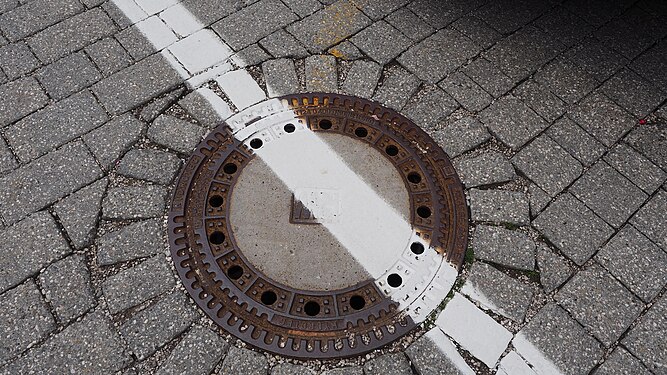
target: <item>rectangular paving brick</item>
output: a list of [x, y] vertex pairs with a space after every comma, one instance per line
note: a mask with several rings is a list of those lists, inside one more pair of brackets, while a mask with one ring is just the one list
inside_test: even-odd
[[20, 119], [25, 116], [46, 105], [49, 100], [47, 96], [35, 78], [27, 77], [6, 84], [0, 87], [0, 128]]
[[37, 0], [33, 1], [24, 2], [25, 4], [9, 12], [0, 15], [0, 29], [10, 40], [15, 41], [25, 38], [25, 37], [78, 13], [84, 9], [83, 5], [77, 0]]
[[278, 59], [264, 62], [262, 65], [262, 69], [266, 82], [267, 89], [269, 97], [275, 97], [295, 93], [299, 91], [300, 85], [293, 60], [289, 59]]
[[[213, 25], [213, 29], [236, 51], [256, 42], [275, 31], [284, 27], [297, 20], [299, 18], [288, 7], [278, 0], [261, 0], [256, 3], [244, 8], [237, 12], [232, 14]], [[248, 25], [254, 25], [249, 28]]]
[[281, 29], [260, 40], [259, 43], [270, 55], [277, 58], [282, 57], [303, 58], [309, 56], [309, 54], [305, 47], [293, 36], [282, 29]]
[[577, 105], [570, 109], [567, 116], [575, 121], [583, 128], [608, 147], [612, 145], [628, 131], [637, 122], [632, 116], [601, 92], [597, 91], [584, 99]]
[[399, 30], [405, 35], [414, 41], [418, 41], [423, 39], [434, 32], [435, 29], [408, 9], [406, 8], [401, 8], [386, 17], [386, 21]]
[[31, 279], [8, 292], [0, 295], [0, 303], [3, 307], [0, 311], [0, 361], [5, 361], [15, 356], [25, 349], [34, 341], [42, 340], [50, 332], [56, 328], [55, 320], [49, 311], [40, 291]]
[[425, 129], [434, 129], [460, 106], [451, 96], [450, 96], [437, 86], [424, 86], [404, 108], [404, 114], [411, 119], [418, 125]]
[[399, 66], [394, 66], [385, 70], [383, 78], [372, 99], [396, 110], [401, 110], [408, 100], [420, 86], [420, 81], [416, 76]]
[[599, 161], [590, 168], [569, 190], [585, 203], [591, 209], [608, 223], [617, 228], [619, 227], [641, 206], [648, 197], [645, 193], [618, 172], [611, 167], [604, 161]]
[[451, 26], [456, 29], [469, 38], [479, 46], [485, 49], [490, 47], [502, 38], [502, 34], [492, 28], [479, 18], [473, 15], [467, 15], [456, 20]]
[[198, 326], [194, 326], [175, 348], [156, 373], [158, 375], [166, 375], [184, 373], [198, 373], [205, 374], [210, 373], [223, 356], [229, 346], [225, 339], [210, 329]]
[[650, 83], [629, 69], [623, 69], [617, 73], [603, 84], [602, 89], [606, 95], [632, 114], [640, 118], [646, 116], [658, 107], [665, 98], [665, 94]]
[[442, 128], [435, 131], [430, 134], [451, 158], [458, 156], [465, 152], [475, 148], [480, 145], [490, 140], [491, 136], [484, 125], [476, 119], [472, 117], [465, 117], [455, 122], [447, 125]]
[[126, 351], [120, 337], [111, 327], [112, 323], [100, 312], [94, 312], [84, 317], [81, 321], [77, 321], [49, 339], [41, 346], [30, 351], [23, 357], [4, 368], [2, 370], [12, 374], [25, 373], [32, 373], [41, 374], [52, 373], [54, 369], [71, 374], [114, 373], [128, 365], [132, 359]]
[[599, 83], [589, 75], [586, 71], [567, 59], [561, 57], [551, 61], [534, 75], [534, 79], [559, 97], [569, 105], [581, 99], [593, 90]]
[[18, 167], [18, 163], [15, 158], [13, 154], [10, 150], [5, 141], [1, 136], [0, 138], [0, 173], [2, 173]]
[[351, 38], [352, 43], [367, 55], [380, 64], [384, 65], [395, 58], [412, 44], [411, 40], [405, 36], [398, 30], [385, 21], [381, 20], [364, 29]]
[[626, 348], [646, 365], [650, 369], [657, 374], [664, 373], [664, 359], [667, 358], [667, 346], [664, 339], [664, 333], [667, 329], [667, 296], [663, 295], [653, 304], [645, 315], [641, 319], [637, 325], [631, 329], [629, 333], [622, 341]]
[[638, 316], [644, 307], [643, 303], [615, 279], [600, 265], [594, 263], [590, 267], [577, 273], [555, 296], [557, 302], [572, 314], [574, 318], [586, 327], [607, 347], [611, 346], [623, 333]]
[[533, 225], [554, 245], [578, 265], [583, 265], [614, 232], [613, 228], [607, 224], [583, 204], [571, 195], [567, 193], [560, 196], [533, 221]]
[[488, 190], [470, 189], [469, 194], [471, 202], [471, 219], [475, 221], [485, 221], [499, 223], [508, 223], [518, 225], [527, 225], [530, 223], [529, 212], [529, 204], [525, 194], [519, 192], [500, 190]]
[[535, 264], [535, 244], [533, 240], [524, 233], [519, 231], [507, 229], [503, 227], [486, 225], [477, 225], [474, 236], [474, 253], [476, 258], [491, 262], [516, 269], [534, 270]]
[[125, 219], [152, 218], [160, 216], [164, 214], [166, 190], [162, 187], [153, 185], [143, 186], [139, 186], [117, 187], [109, 189], [102, 203], [102, 217], [109, 219]]
[[96, 305], [96, 301], [90, 283], [90, 274], [86, 265], [86, 257], [80, 254], [76, 254], [52, 264], [40, 276], [40, 283], [59, 321], [65, 323], [79, 316]]
[[106, 113], [90, 92], [85, 91], [48, 106], [44, 109], [27, 117], [6, 129], [6, 136], [8, 141], [21, 161], [26, 162], [32, 160], [69, 141], [86, 133], [104, 123], [108, 118]]
[[324, 55], [314, 55], [305, 59], [305, 65], [306, 87], [307, 91], [314, 92], [338, 92], [338, 75], [335, 57]]
[[31, 51], [25, 42], [21, 41], [16, 43], [6, 45], [0, 48], [0, 68], [8, 78], [10, 81], [30, 72], [40, 66], [40, 63]]
[[104, 76], [108, 76], [132, 64], [133, 60], [116, 39], [112, 38], [105, 38], [85, 48], [85, 51]]
[[92, 182], [101, 176], [101, 171], [94, 159], [85, 146], [80, 142], [74, 142], [48, 154], [14, 171], [0, 179], [0, 212], [7, 222], [13, 223], [33, 212], [39, 210], [78, 189]]
[[618, 143], [605, 157], [605, 161], [648, 194], [653, 194], [667, 178], [667, 173], [630, 147], [622, 143]]
[[289, 26], [287, 30], [303, 43], [311, 52], [315, 53], [320, 52], [344, 40], [370, 24], [370, 19], [359, 10], [351, 1], [345, 0], [341, 0]]
[[586, 132], [576, 123], [566, 116], [563, 116], [547, 129], [546, 134], [584, 165], [589, 166], [605, 153], [607, 148], [599, 141]]
[[144, 257], [152, 256], [160, 252], [163, 244], [162, 231], [162, 226], [158, 220], [147, 220], [130, 224], [118, 230], [106, 233], [98, 238], [97, 243], [97, 260], [100, 265], [104, 266], [139, 258]]
[[547, 128], [549, 124], [545, 121], [530, 108], [514, 96], [508, 95], [498, 100], [490, 106], [480, 113], [480, 119], [499, 140], [513, 149], [518, 149], [542, 131]]
[[476, 45], [468, 38], [456, 30], [452, 29], [444, 29], [429, 37], [420, 43], [413, 46], [404, 53], [397, 59], [399, 63], [415, 74], [421, 79], [431, 83], [436, 83], [466, 62], [466, 60], [472, 57], [479, 52], [480, 48]]
[[506, 75], [495, 65], [486, 59], [482, 58], [477, 58], [461, 70], [494, 97], [497, 98], [503, 95], [513, 88], [515, 81]]
[[68, 19], [41, 32], [28, 40], [28, 44], [42, 62], [49, 63], [86, 46], [102, 38], [117, 32], [117, 28], [113, 22], [101, 8], [95, 8]]
[[[180, 291], [176, 291], [165, 297], [154, 305], [142, 311], [132, 318], [123, 324], [120, 328], [121, 333], [134, 353], [139, 359], [143, 359], [149, 356], [153, 353], [160, 347], [181, 333], [185, 331], [192, 322], [198, 315], [190, 305], [189, 299]], [[164, 323], [169, 321], [169, 325]]]
[[374, 92], [380, 78], [382, 69], [380, 65], [373, 62], [362, 60], [355, 60], [352, 64], [350, 69], [341, 87], [345, 93], [366, 98], [371, 98]]
[[514, 95], [520, 99], [546, 120], [551, 123], [562, 115], [566, 110], [566, 104], [546, 87], [532, 80], [527, 80], [519, 86], [513, 92]]
[[628, 63], [627, 59], [612, 50], [606, 45], [595, 38], [590, 37], [564, 53], [564, 56], [570, 59], [571, 61], [587, 71], [592, 77], [601, 82], [610, 77], [622, 67]]
[[471, 79], [461, 72], [454, 72], [442, 80], [438, 85], [450, 95], [465, 108], [472, 112], [478, 112], [488, 106], [494, 98]]
[[53, 99], [59, 100], [73, 93], [91, 85], [102, 78], [101, 74], [86, 55], [82, 52], [78, 52], [67, 56], [39, 70], [36, 76]]
[[[52, 216], [45, 212], [41, 212], [31, 216], [20, 222], [0, 231], [0, 293], [5, 291], [17, 285], [26, 278], [36, 273], [45, 266], [69, 252], [70, 248], [58, 229]], [[20, 265], [17, 264], [17, 259], [21, 259]]]
[[119, 114], [136, 107], [178, 86], [182, 81], [181, 77], [162, 55], [156, 54], [112, 75], [93, 86], [93, 90], [106, 109], [115, 114]]

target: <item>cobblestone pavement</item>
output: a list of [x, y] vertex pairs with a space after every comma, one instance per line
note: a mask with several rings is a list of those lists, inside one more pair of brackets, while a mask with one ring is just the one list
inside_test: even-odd
[[[433, 374], [468, 373], [667, 374], [667, 39], [667, 3], [659, 1], [387, 0], [203, 0], [0, 0], [0, 373], [239, 374]], [[438, 317], [426, 321], [424, 328], [389, 348], [360, 358], [325, 362], [299, 362], [253, 351], [218, 329], [190, 302], [171, 266], [166, 240], [165, 213], [175, 176], [193, 148], [221, 120], [263, 99], [304, 91], [340, 92], [375, 100], [406, 115], [430, 133], [450, 155], [465, 184], [471, 212], [471, 246], [457, 289]]]

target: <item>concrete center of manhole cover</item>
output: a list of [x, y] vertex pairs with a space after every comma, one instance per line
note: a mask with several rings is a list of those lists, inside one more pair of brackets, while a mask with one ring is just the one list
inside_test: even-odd
[[173, 260], [185, 287], [198, 304], [218, 325], [247, 343], [270, 352], [297, 358], [337, 358], [362, 354], [396, 340], [422, 322], [450, 292], [465, 253], [468, 228], [467, 210], [462, 185], [444, 151], [423, 131], [400, 114], [364, 99], [332, 94], [302, 94], [262, 102], [228, 119], [226, 124], [217, 128], [200, 144], [183, 169], [174, 193], [169, 219], [169, 234]]

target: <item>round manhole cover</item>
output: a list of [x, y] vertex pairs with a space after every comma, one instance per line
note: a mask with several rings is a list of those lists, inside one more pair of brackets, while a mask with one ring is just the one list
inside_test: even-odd
[[225, 125], [218, 127], [198, 146], [180, 174], [169, 215], [169, 236], [173, 260], [186, 289], [208, 316], [228, 332], [251, 345], [278, 354], [299, 358], [338, 358], [362, 354], [396, 340], [417, 326], [448, 295], [466, 251], [468, 219], [463, 187], [447, 156], [424, 131], [399, 114], [367, 100], [335, 94], [303, 94], [274, 99], [254, 106], [230, 118]]

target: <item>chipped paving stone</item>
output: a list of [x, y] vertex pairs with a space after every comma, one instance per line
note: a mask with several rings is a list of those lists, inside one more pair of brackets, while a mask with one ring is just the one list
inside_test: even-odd
[[533, 270], [535, 261], [535, 244], [532, 239], [525, 234], [521, 232], [494, 226], [484, 225], [477, 225], [474, 237], [474, 253], [476, 258], [485, 260], [509, 267], [518, 269]]
[[508, 160], [502, 153], [496, 152], [489, 152], [469, 158], [464, 158], [456, 160], [454, 164], [462, 181], [467, 188], [476, 187], [486, 185], [499, 184], [513, 180], [516, 176], [514, 169]]
[[490, 140], [491, 136], [484, 125], [476, 119], [472, 117], [465, 117], [440, 129], [434, 131], [430, 134], [451, 158], [456, 157], [467, 151], [471, 150]]
[[163, 187], [149, 185], [142, 187], [137, 186], [127, 187], [115, 187], [109, 189], [106, 196], [103, 201], [102, 206], [103, 217], [107, 219], [131, 219], [159, 217], [164, 213], [166, 192]]
[[39, 279], [47, 300], [52, 307], [59, 321], [65, 323], [81, 315], [92, 308], [97, 304], [90, 282], [90, 274], [86, 264], [85, 256], [79, 254], [75, 254], [52, 264], [41, 274]]
[[229, 350], [226, 356], [221, 369], [218, 373], [218, 375], [227, 375], [248, 374], [267, 375], [269, 366], [267, 359], [263, 355], [249, 349], [239, 348], [232, 346]]
[[650, 370], [659, 373], [664, 370], [664, 359], [667, 358], [667, 343], [664, 339], [664, 333], [667, 328], [667, 296], [664, 295], [651, 306], [646, 314], [639, 320], [639, 324], [632, 328], [622, 341], [626, 348], [642, 362]]
[[81, 249], [90, 244], [93, 238], [100, 214], [102, 199], [108, 184], [108, 179], [103, 178], [94, 183], [83, 188], [55, 204], [53, 208], [59, 220], [76, 249]]
[[157, 375], [173, 375], [191, 373], [209, 374], [224, 355], [227, 350], [229, 345], [221, 336], [207, 328], [195, 325], [178, 344], [173, 350], [165, 362], [156, 372]]
[[369, 375], [378, 375], [390, 373], [398, 375], [411, 375], [412, 373], [409, 362], [403, 353], [396, 353], [392, 354], [387, 354], [381, 355], [369, 361], [364, 364], [364, 374]]
[[118, 230], [107, 233], [99, 237], [97, 241], [97, 260], [100, 265], [104, 266], [135, 259], [154, 255], [158, 253], [163, 249], [162, 226], [159, 219], [148, 220], [132, 223]]
[[148, 149], [132, 149], [126, 153], [117, 168], [117, 173], [129, 177], [137, 179], [144, 180], [164, 185], [171, 183], [178, 171], [181, 161], [178, 157], [170, 153], [164, 151]]
[[537, 266], [539, 270], [540, 281], [546, 293], [550, 293], [551, 292], [563, 284], [575, 271], [565, 258], [556, 253], [546, 245], [541, 243], [537, 245], [536, 257], [537, 259]]
[[474, 374], [473, 370], [467, 364], [454, 345], [439, 328], [435, 327], [429, 331], [410, 346], [405, 352], [419, 375], [455, 374], [466, 375], [470, 375]]
[[529, 205], [525, 194], [518, 192], [499, 190], [487, 190], [471, 189], [469, 193], [471, 209], [471, 219], [474, 221], [489, 221], [499, 223], [506, 223], [518, 225], [527, 225], [530, 223], [529, 214]]
[[121, 156], [136, 142], [137, 142], [146, 125], [129, 114], [125, 114], [115, 118], [98, 128], [87, 134], [83, 138], [84, 142], [90, 149], [95, 157], [105, 170], [110, 169]]

